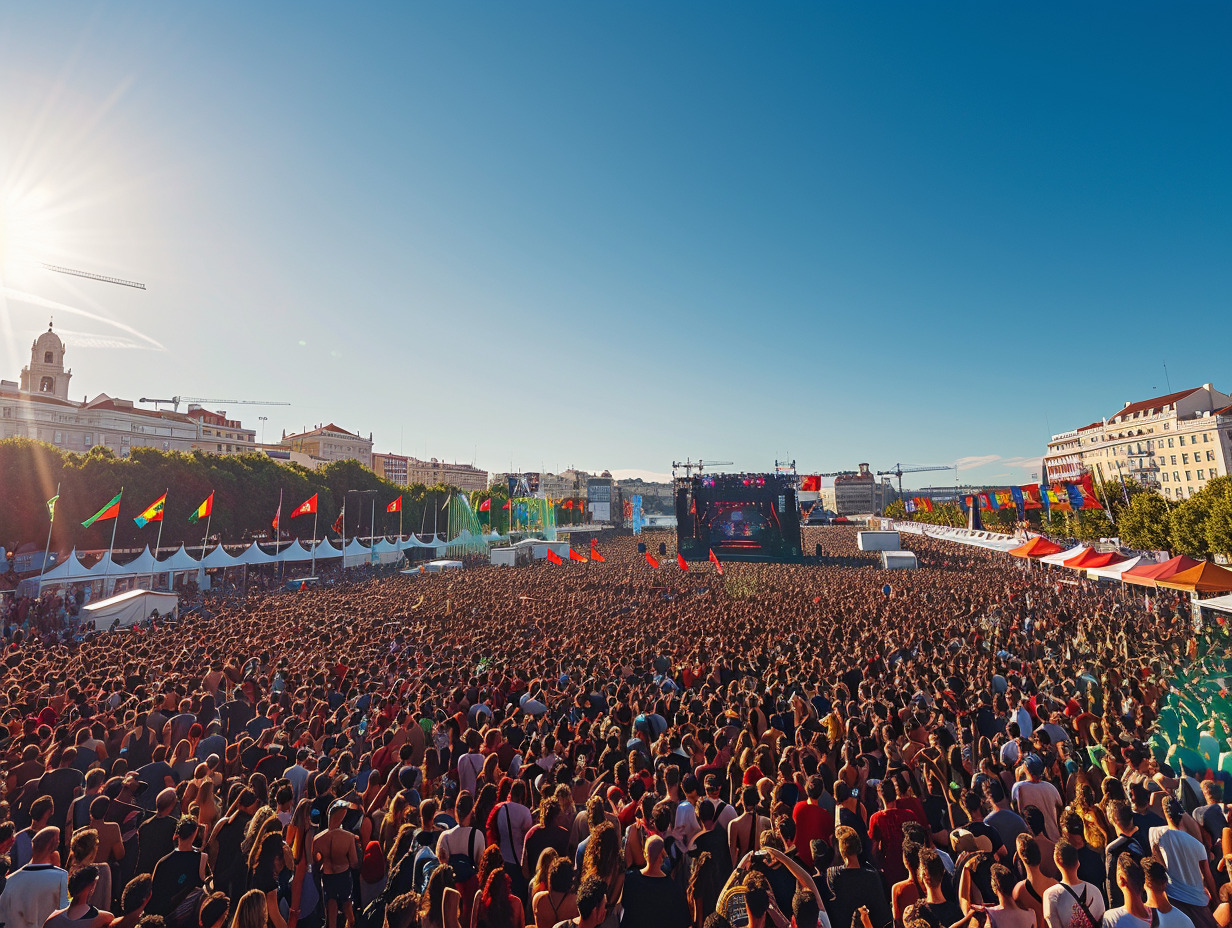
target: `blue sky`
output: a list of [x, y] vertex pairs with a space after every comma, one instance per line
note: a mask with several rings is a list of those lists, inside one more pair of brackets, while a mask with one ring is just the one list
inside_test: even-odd
[[[471, 461], [493, 470], [578, 467], [662, 473], [687, 454], [761, 470], [790, 455], [805, 470], [965, 461], [969, 480], [1027, 482], [1051, 433], [1083, 424], [1169, 386], [1232, 385], [1226, 362], [1232, 275], [1232, 71], [1227, 66], [1232, 10], [1227, 4], [509, 4], [45, 4], [0, 6], [0, 345], [0, 375], [14, 380], [49, 312], [68, 333], [74, 392], [290, 400], [293, 407], [230, 407], [250, 423], [267, 414], [266, 437], [327, 421], [374, 435], [377, 449]], [[35, 268], [43, 260], [147, 282], [145, 293], [55, 277]]]

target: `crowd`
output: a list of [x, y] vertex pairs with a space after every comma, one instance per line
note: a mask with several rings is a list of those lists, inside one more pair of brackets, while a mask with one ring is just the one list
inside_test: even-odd
[[886, 574], [856, 551], [854, 529], [808, 529], [807, 546], [821, 545], [821, 563], [650, 569], [629, 536], [601, 540], [605, 563], [474, 568], [436, 575], [355, 580], [308, 591], [233, 594], [175, 624], [70, 638], [8, 619], [0, 683], [6, 737], [0, 744], [0, 928], [522, 928], [526, 926], [953, 928], [973, 922], [998, 928], [1208, 928], [1232, 924], [1226, 863], [1232, 854], [1221, 780], [1203, 773], [1199, 740], [1213, 736], [1205, 719], [1169, 704], [1169, 684], [1198, 647], [1183, 602], [1070, 583], [988, 553], [912, 536], [921, 570]]

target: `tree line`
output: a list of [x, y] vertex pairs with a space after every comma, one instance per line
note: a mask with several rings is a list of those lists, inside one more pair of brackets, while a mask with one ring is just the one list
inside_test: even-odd
[[[206, 524], [189, 522], [189, 517], [213, 491], [215, 500], [209, 526], [211, 543], [237, 544], [274, 538], [272, 524], [281, 496], [280, 539], [312, 538], [313, 517], [290, 518], [291, 511], [316, 493], [318, 497], [317, 538], [327, 536], [345, 504], [345, 537], [373, 534], [397, 534], [400, 514], [386, 512], [386, 506], [402, 495], [402, 526], [405, 533], [446, 529], [446, 507], [450, 496], [458, 492], [456, 486], [395, 485], [356, 461], [332, 462], [314, 471], [297, 464], [280, 462], [259, 453], [225, 456], [135, 447], [126, 458], [116, 457], [110, 449], [98, 445], [85, 454], [62, 451], [54, 445], [22, 438], [0, 440], [0, 545], [12, 553], [23, 543], [45, 544], [49, 525], [48, 501], [59, 491], [51, 537], [52, 550], [108, 548], [113, 522], [101, 521], [86, 529], [80, 525], [123, 488], [119, 519], [114, 529], [117, 549], [153, 546], [158, 535], [158, 522], [138, 528], [133, 519], [166, 491], [161, 543], [164, 548], [183, 543], [190, 549], [203, 543]], [[498, 487], [467, 495], [475, 510], [491, 495], [491, 522], [499, 532], [507, 529], [508, 512], [502, 508], [507, 492]], [[481, 513], [481, 521], [487, 526], [489, 513]]]
[[[1029, 527], [1047, 534], [1090, 542], [1106, 537], [1119, 537], [1126, 546], [1139, 550], [1164, 550], [1197, 558], [1232, 554], [1232, 477], [1222, 476], [1210, 480], [1203, 489], [1184, 501], [1174, 502], [1130, 479], [1095, 483], [1096, 495], [1106, 508], [1071, 512], [1032, 510], [1026, 512]], [[966, 518], [960, 507], [954, 503], [935, 504], [933, 512], [919, 512], [908, 515], [902, 501], [895, 501], [885, 510], [888, 517], [941, 525], [964, 526]], [[1020, 526], [1016, 509], [1011, 507], [997, 510], [981, 510], [981, 520], [988, 529], [1009, 532]]]

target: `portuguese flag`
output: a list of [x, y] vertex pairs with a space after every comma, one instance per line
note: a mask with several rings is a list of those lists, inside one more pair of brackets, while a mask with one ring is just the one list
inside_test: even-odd
[[147, 524], [154, 521], [162, 521], [166, 498], [166, 491], [164, 494], [137, 516], [133, 519], [138, 527], [143, 527]]
[[123, 490], [121, 490], [114, 498], [95, 514], [88, 519], [81, 523], [83, 527], [89, 527], [98, 521], [114, 519], [118, 518], [119, 508]]
[[188, 518], [189, 523], [196, 523], [203, 519], [208, 518], [212, 513], [214, 495], [213, 491], [209, 496]]

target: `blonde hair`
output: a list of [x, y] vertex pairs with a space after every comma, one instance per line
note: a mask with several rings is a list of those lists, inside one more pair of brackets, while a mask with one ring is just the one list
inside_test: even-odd
[[259, 890], [254, 889], [246, 892], [239, 900], [231, 923], [230, 928], [266, 928], [268, 919], [267, 903], [265, 894]]

